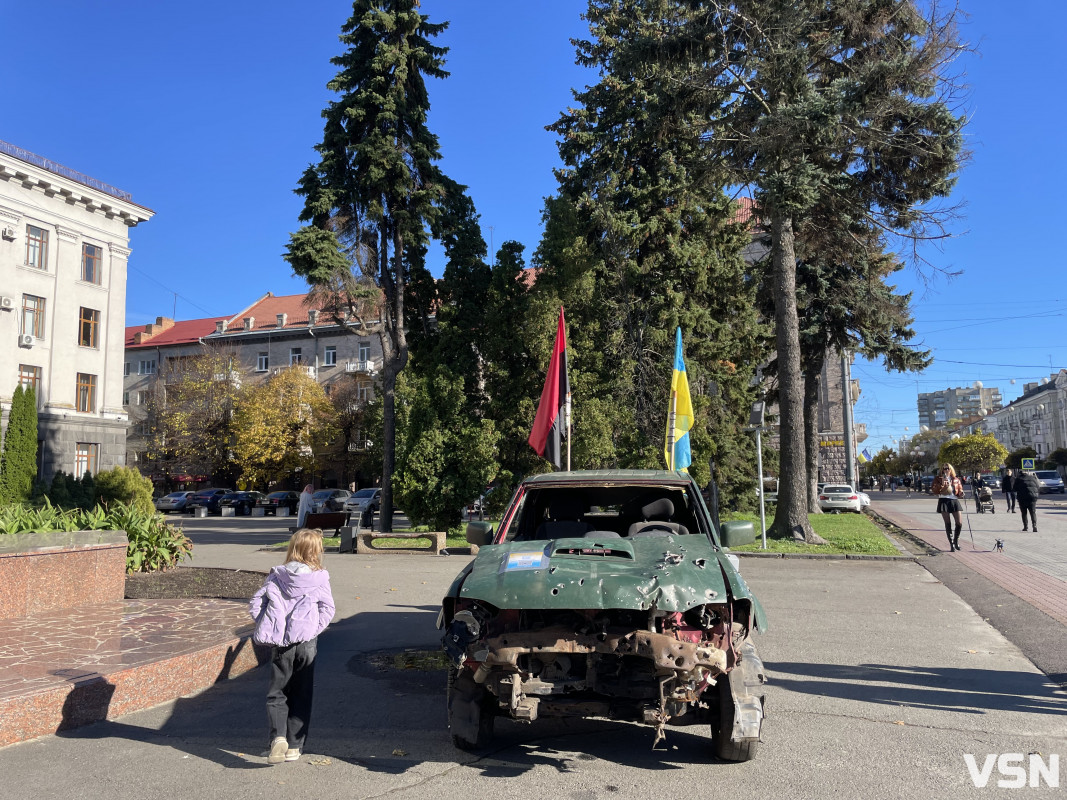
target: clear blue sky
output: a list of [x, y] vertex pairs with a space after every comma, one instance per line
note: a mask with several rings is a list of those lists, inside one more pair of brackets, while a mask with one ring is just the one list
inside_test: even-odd
[[[139, 324], [176, 310], [179, 319], [236, 313], [267, 291], [282, 295], [306, 290], [280, 258], [302, 204], [292, 191], [322, 134], [321, 110], [332, 97], [324, 86], [336, 71], [328, 60], [341, 51], [337, 36], [352, 7], [342, 0], [149, 3], [138, 0], [44, 0], [34, 3], [1, 2], [5, 33], [0, 62], [4, 98], [0, 138], [127, 190], [157, 217], [132, 231], [127, 323]], [[967, 137], [974, 158], [962, 173], [954, 199], [967, 203], [953, 239], [924, 253], [936, 267], [963, 274], [951, 281], [909, 270], [898, 274], [900, 287], [914, 290], [917, 339], [935, 352], [935, 365], [921, 375], [889, 375], [877, 365], [858, 363], [852, 373], [863, 385], [855, 419], [868, 425], [870, 450], [918, 430], [915, 394], [979, 381], [1000, 387], [1007, 402], [1021, 394], [1022, 384], [1067, 365], [1067, 295], [1058, 230], [1067, 216], [1063, 149], [1066, 4], [1058, 0], [961, 0], [971, 17], [963, 33], [981, 52], [961, 61], [970, 88], [965, 107], [972, 118]], [[495, 0], [423, 0], [422, 9], [433, 20], [451, 22], [438, 43], [450, 48], [447, 80], [431, 82], [431, 127], [439, 136], [446, 174], [469, 187], [489, 241], [519, 240], [531, 254], [540, 237], [542, 199], [554, 191], [553, 167], [559, 165], [553, 136], [544, 130], [571, 101], [570, 89], [594, 79], [575, 64], [571, 38], [586, 35], [582, 0], [540, 0], [534, 4]]]

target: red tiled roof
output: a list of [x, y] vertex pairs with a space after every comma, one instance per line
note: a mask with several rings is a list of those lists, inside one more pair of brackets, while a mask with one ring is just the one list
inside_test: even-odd
[[[244, 329], [244, 319], [250, 317], [254, 318], [254, 325], [251, 330], [258, 331], [278, 328], [277, 319], [278, 314], [287, 314], [284, 328], [308, 328], [308, 312], [311, 308], [305, 305], [306, 294], [278, 296], [269, 293], [242, 312], [228, 319], [228, 332], [236, 332]], [[329, 314], [320, 311], [315, 327], [331, 326], [336, 324]]]
[[731, 222], [742, 224], [747, 223], [753, 218], [755, 209], [755, 203], [753, 199], [748, 197], [738, 197], [734, 199], [736, 206], [734, 215]]
[[125, 348], [130, 349], [186, 344], [196, 342], [199, 338], [215, 332], [217, 321], [228, 319], [227, 317], [215, 317], [174, 322], [166, 318], [157, 318], [156, 322], [145, 325], [125, 327]]

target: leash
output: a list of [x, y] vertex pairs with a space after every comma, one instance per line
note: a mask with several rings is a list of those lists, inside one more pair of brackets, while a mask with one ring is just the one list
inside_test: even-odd
[[[973, 531], [971, 527], [969, 511], [968, 504], [964, 501], [965, 511], [965, 515], [967, 522], [968, 530], [972, 544], [972, 552], [976, 550], [973, 535]], [[975, 492], [975, 498], [977, 495]]]

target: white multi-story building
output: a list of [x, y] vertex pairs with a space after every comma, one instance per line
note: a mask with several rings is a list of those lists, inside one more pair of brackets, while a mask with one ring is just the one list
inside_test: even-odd
[[1062, 369], [1047, 379], [1026, 384], [1022, 396], [993, 414], [986, 431], [992, 433], [1010, 452], [1025, 447], [1033, 447], [1039, 458], [1047, 459], [1050, 453], [1061, 448], [1067, 448], [1067, 370]]
[[5, 425], [14, 388], [21, 383], [36, 389], [39, 425], [38, 476], [48, 481], [59, 470], [80, 475], [124, 464], [127, 415], [122, 405], [127, 261], [129, 254], [129, 229], [153, 217], [153, 211], [134, 203], [128, 193], [0, 140], [0, 401]]

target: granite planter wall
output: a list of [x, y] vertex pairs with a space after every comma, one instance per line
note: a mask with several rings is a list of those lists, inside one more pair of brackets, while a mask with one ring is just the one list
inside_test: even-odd
[[0, 535], [0, 619], [18, 619], [41, 613], [123, 599], [128, 540], [124, 531], [80, 531], [74, 532], [31, 533]]

